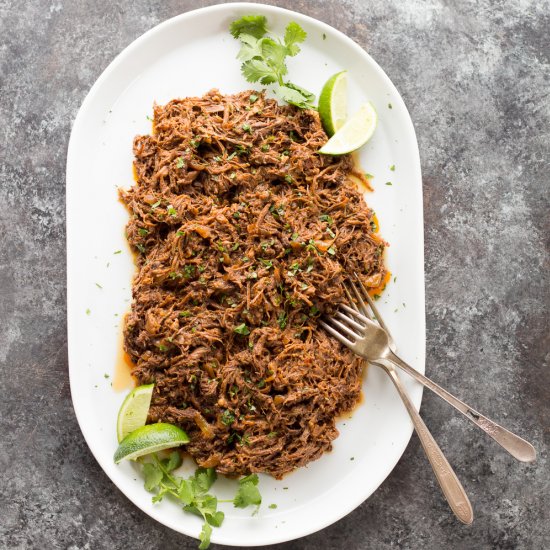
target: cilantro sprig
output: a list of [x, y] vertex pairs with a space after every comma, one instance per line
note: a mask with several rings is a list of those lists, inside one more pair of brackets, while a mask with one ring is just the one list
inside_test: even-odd
[[303, 88], [289, 81], [284, 78], [288, 71], [285, 61], [286, 57], [295, 57], [300, 51], [300, 44], [305, 41], [307, 34], [300, 25], [295, 22], [291, 22], [287, 25], [283, 38], [268, 34], [267, 21], [264, 16], [249, 15], [232, 22], [230, 28], [231, 35], [240, 41], [242, 46], [236, 58], [242, 62], [241, 69], [243, 76], [250, 82], [258, 82], [263, 85], [275, 84], [275, 92], [279, 98], [300, 108], [314, 108], [315, 95]]
[[180, 452], [174, 451], [166, 458], [160, 459], [156, 453], [150, 454], [151, 462], [142, 462], [144, 479], [144, 486], [147, 491], [154, 493], [152, 499], [153, 503], [159, 502], [167, 495], [179, 500], [183, 505], [183, 510], [201, 517], [204, 521], [199, 537], [200, 543], [199, 550], [205, 550], [209, 547], [212, 527], [220, 527], [224, 520], [225, 514], [217, 508], [219, 503], [232, 502], [236, 508], [245, 508], [249, 506], [255, 506], [258, 511], [262, 499], [257, 486], [259, 481], [257, 474], [250, 475], [239, 480], [239, 487], [233, 500], [219, 500], [213, 495], [208, 492], [218, 477], [213, 468], [204, 468], [200, 467], [187, 480], [171, 473], [180, 466], [182, 462]]

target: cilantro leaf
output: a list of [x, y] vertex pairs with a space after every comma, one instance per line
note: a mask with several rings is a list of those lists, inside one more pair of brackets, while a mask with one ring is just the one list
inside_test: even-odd
[[217, 474], [213, 468], [208, 468], [208, 469], [200, 467], [196, 471], [194, 475], [194, 486], [196, 491], [200, 493], [206, 493], [217, 479]]
[[173, 451], [170, 455], [169, 459], [166, 464], [166, 470], [169, 472], [178, 468], [181, 466], [182, 461], [180, 453], [177, 451]]
[[241, 68], [242, 73], [246, 80], [253, 83], [258, 82], [265, 86], [278, 83], [274, 91], [281, 99], [300, 108], [313, 108], [314, 94], [290, 82], [285, 83], [283, 77], [289, 72], [284, 60], [289, 56], [296, 56], [300, 51], [299, 44], [306, 40], [307, 34], [297, 22], [291, 22], [287, 25], [283, 39], [267, 35], [266, 18], [262, 16], [246, 16], [230, 24], [230, 31], [234, 38], [238, 39], [242, 45], [236, 58], [242, 61]]
[[243, 34], [248, 34], [258, 39], [263, 37], [267, 32], [267, 20], [265, 16], [255, 15], [251, 15], [247, 16], [244, 16], [240, 19], [233, 21], [230, 25], [230, 33], [235, 38], [239, 38]]
[[279, 88], [279, 94], [286, 102], [301, 108], [312, 108], [315, 95], [300, 87], [288, 82]]
[[210, 543], [210, 539], [212, 531], [212, 528], [208, 522], [205, 522], [199, 535], [199, 540], [201, 541], [199, 546], [199, 550], [205, 550], [209, 547]]
[[292, 22], [287, 25], [285, 31], [284, 40], [288, 53], [288, 55], [293, 56], [297, 55], [300, 51], [300, 48], [297, 44], [305, 41], [307, 34], [296, 22]]
[[251, 483], [254, 485], [258, 485], [259, 483], [259, 478], [257, 474], [251, 474], [247, 476], [246, 476], [239, 480], [240, 485], [241, 484], [247, 483]]
[[150, 492], [155, 490], [158, 487], [162, 480], [164, 475], [161, 469], [157, 467], [155, 463], [145, 463], [143, 466], [144, 482], [144, 486], [146, 490]]
[[206, 513], [212, 515], [216, 513], [217, 509], [217, 497], [207, 494], [202, 497], [196, 500], [197, 504], [200, 508], [201, 514], [206, 517]]
[[241, 42], [241, 48], [237, 54], [237, 58], [243, 62], [257, 57], [261, 57], [262, 53], [262, 41], [250, 35], [246, 34], [241, 34], [239, 38]]
[[286, 81], [285, 86], [300, 93], [309, 103], [313, 103], [315, 99], [315, 95], [304, 88], [301, 87], [291, 82], [287, 82]]
[[245, 323], [241, 323], [241, 324], [237, 326], [233, 329], [235, 333], [246, 336], [250, 334], [250, 330], [249, 329]]
[[170, 473], [181, 465], [181, 454], [175, 450], [166, 458], [160, 459], [154, 452], [151, 456], [152, 462], [141, 462], [143, 469], [144, 485], [147, 490], [155, 493], [152, 498], [153, 503], [159, 502], [167, 495], [177, 499], [183, 504], [183, 510], [201, 517], [204, 521], [199, 537], [200, 543], [199, 549], [204, 550], [209, 547], [213, 527], [221, 527], [225, 517], [224, 512], [217, 510], [219, 502], [233, 502], [234, 506], [241, 508], [253, 505], [259, 508], [262, 499], [257, 487], [259, 480], [257, 475], [253, 474], [243, 478], [239, 482], [239, 486], [235, 499], [218, 501], [217, 497], [208, 492], [217, 478], [217, 474], [213, 468], [208, 468], [199, 467], [187, 480]]
[[223, 512], [221, 511], [216, 511], [215, 513], [211, 514], [206, 514], [206, 519], [209, 524], [215, 527], [219, 527], [222, 525], [224, 518], [225, 517]]
[[178, 498], [186, 505], [190, 505], [193, 501], [194, 496], [192, 487], [189, 481], [182, 479], [179, 487], [177, 492], [178, 494]]
[[266, 62], [259, 59], [251, 59], [241, 64], [241, 69], [244, 76], [249, 82], [259, 82], [262, 84], [267, 85], [278, 81], [277, 74]]
[[285, 58], [288, 54], [287, 48], [283, 45], [270, 38], [264, 38], [261, 42], [261, 54], [267, 64], [277, 71], [280, 82], [280, 76], [287, 74], [287, 68], [284, 62]]
[[262, 500], [260, 493], [257, 487], [258, 481], [258, 477], [255, 473], [239, 480], [239, 488], [233, 502], [235, 507], [240, 508], [244, 508], [251, 505], [259, 506], [261, 504]]

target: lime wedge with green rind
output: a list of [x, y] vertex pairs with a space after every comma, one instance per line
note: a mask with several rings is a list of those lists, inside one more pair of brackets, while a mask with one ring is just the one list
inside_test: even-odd
[[114, 462], [117, 464], [124, 459], [134, 459], [155, 452], [180, 446], [189, 442], [189, 438], [185, 432], [176, 426], [165, 423], [158, 423], [143, 426], [135, 430], [126, 436], [119, 445], [114, 455]]
[[119, 444], [129, 433], [145, 425], [147, 418], [149, 408], [154, 387], [154, 384], [140, 386], [131, 391], [127, 396], [120, 407], [117, 419], [117, 436]]
[[319, 153], [329, 155], [343, 155], [355, 151], [365, 144], [372, 136], [376, 128], [377, 122], [377, 114], [372, 104], [369, 102], [362, 104], [359, 109], [328, 141], [319, 151]]
[[323, 87], [319, 99], [318, 110], [322, 124], [326, 132], [329, 137], [333, 136], [345, 123], [347, 118], [347, 71], [342, 71], [329, 78]]

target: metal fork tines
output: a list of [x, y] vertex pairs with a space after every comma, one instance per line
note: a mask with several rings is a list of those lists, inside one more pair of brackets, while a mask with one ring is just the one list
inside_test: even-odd
[[[421, 374], [395, 354], [395, 344], [388, 327], [384, 322], [381, 315], [360, 279], [355, 275], [355, 281], [350, 280], [350, 285], [355, 298], [355, 302], [349, 290], [345, 289], [352, 307], [342, 305], [335, 318], [326, 319], [332, 324], [323, 323], [324, 327], [334, 336], [356, 353], [371, 362], [382, 361], [393, 364], [406, 372], [450, 404], [490, 436], [515, 458], [524, 462], [534, 461], [536, 457], [536, 451], [531, 444], [488, 418], [463, 402], [427, 377]], [[339, 330], [334, 329], [335, 325]]]
[[[341, 305], [342, 310], [337, 312], [335, 317], [330, 319], [330, 325], [321, 320], [322, 326], [337, 339], [356, 353], [366, 359], [370, 360], [386, 372], [395, 386], [404, 404], [442, 490], [452, 510], [458, 519], [464, 523], [469, 524], [473, 521], [473, 510], [467, 495], [452, 468], [411, 401], [392, 365], [373, 361], [372, 356], [364, 353], [365, 346], [380, 346], [379, 338], [389, 338], [367, 328], [373, 321], [365, 316], [351, 298], [350, 292], [346, 289], [352, 307]], [[362, 307], [366, 307], [358, 294], [358, 302]], [[374, 334], [374, 339], [369, 338]]]

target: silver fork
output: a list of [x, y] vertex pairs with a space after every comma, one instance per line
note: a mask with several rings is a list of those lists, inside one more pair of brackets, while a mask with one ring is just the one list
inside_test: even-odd
[[[341, 319], [365, 336], [366, 340], [362, 343], [357, 342], [353, 344], [357, 349], [362, 348], [357, 353], [371, 362], [379, 360], [385, 360], [402, 369], [451, 405], [491, 437], [508, 452], [518, 460], [524, 462], [533, 462], [536, 458], [536, 451], [531, 444], [483, 415], [413, 368], [395, 354], [395, 344], [388, 328], [384, 322], [379, 312], [359, 278], [355, 276], [357, 287], [352, 280], [350, 283], [358, 305], [354, 303], [348, 290], [345, 290], [354, 309], [342, 306], [349, 314], [353, 315], [360, 325], [351, 318], [339, 312], [337, 314]], [[356, 334], [347, 327], [336, 321], [347, 335], [355, 338]], [[361, 320], [358, 315], [362, 316]]]
[[[389, 376], [397, 390], [409, 415], [424, 450], [451, 510], [460, 521], [466, 524], [471, 524], [473, 520], [473, 509], [466, 493], [451, 466], [409, 398], [392, 364], [386, 364], [376, 361], [379, 357], [360, 351], [372, 343], [379, 347], [383, 344], [383, 340], [378, 334], [373, 338], [366, 337], [370, 332], [365, 322], [369, 320], [362, 314], [352, 298], [347, 288], [345, 288], [349, 300], [354, 309], [344, 305], [340, 306], [350, 314], [355, 316], [360, 323], [338, 311], [336, 315], [350, 325], [355, 331], [334, 318], [327, 319], [355, 341], [351, 341], [325, 322], [320, 320], [320, 323], [327, 331], [357, 354], [385, 371]], [[360, 299], [361, 309], [364, 303]], [[357, 292], [356, 287], [353, 292]]]

